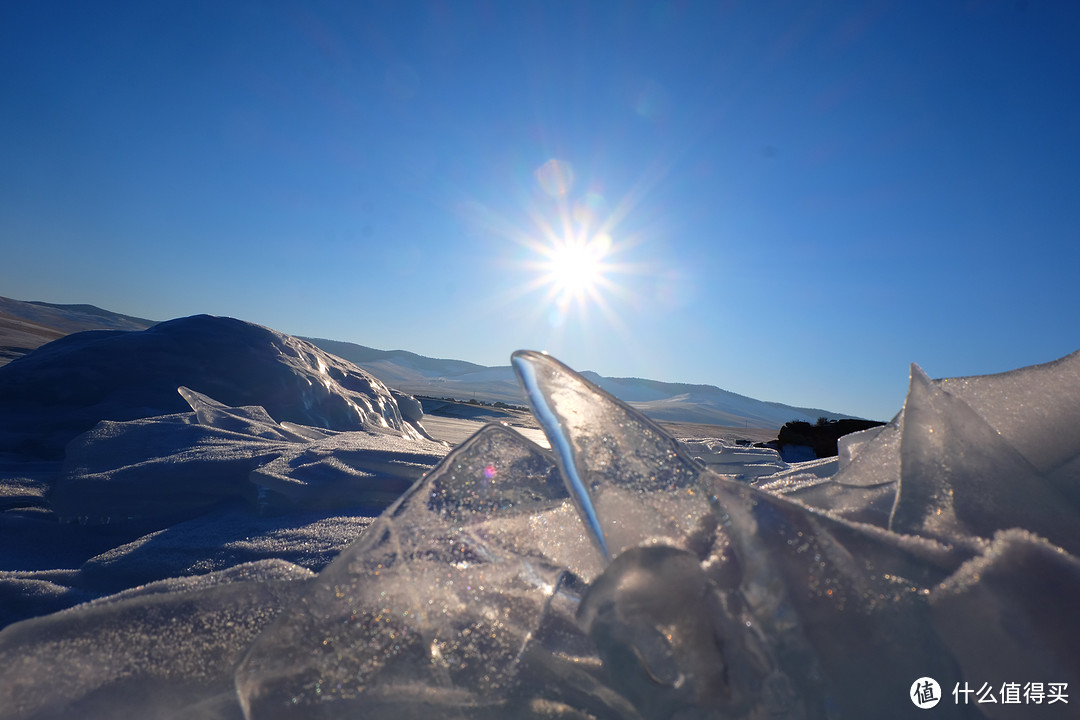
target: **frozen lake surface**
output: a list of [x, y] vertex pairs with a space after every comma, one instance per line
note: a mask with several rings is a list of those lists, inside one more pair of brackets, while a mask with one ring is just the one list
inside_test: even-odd
[[[404, 396], [302, 341], [247, 324], [222, 324], [212, 319], [140, 334], [82, 337], [0, 368], [2, 400], [0, 611], [0, 718], [347, 718], [908, 718], [918, 712], [911, 694], [916, 679], [933, 678], [941, 688], [938, 717], [1074, 718], [1080, 671], [1080, 482], [1080, 354], [1002, 375], [932, 380], [913, 366], [907, 403], [891, 424], [842, 438], [839, 458], [789, 465], [774, 452], [705, 438], [683, 442], [547, 355], [519, 351], [513, 361], [541, 429], [529, 436], [500, 424], [482, 426], [452, 449], [435, 438], [472, 427], [428, 422]], [[279, 389], [261, 401], [242, 392], [256, 367]], [[1018, 703], [980, 703], [952, 691], [988, 687], [1011, 700], [1014, 683]], [[202, 350], [177, 351], [176, 337], [197, 337]], [[112, 353], [119, 347], [144, 370], [139, 377]], [[152, 359], [167, 351], [169, 372], [154, 373]], [[86, 427], [90, 406], [114, 414]], [[176, 397], [141, 390], [160, 380]]]

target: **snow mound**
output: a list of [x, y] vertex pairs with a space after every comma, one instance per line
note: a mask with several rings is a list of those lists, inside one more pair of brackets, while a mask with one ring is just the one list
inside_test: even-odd
[[142, 331], [87, 331], [60, 338], [0, 368], [0, 452], [15, 452], [43, 457], [60, 457], [67, 442], [103, 420], [125, 421], [187, 411], [189, 406], [175, 391], [182, 385], [232, 407], [258, 406], [278, 420], [335, 430], [384, 430], [409, 438], [423, 437], [422, 427], [404, 419], [390, 390], [367, 372], [300, 339], [236, 319], [201, 315], [164, 322]]

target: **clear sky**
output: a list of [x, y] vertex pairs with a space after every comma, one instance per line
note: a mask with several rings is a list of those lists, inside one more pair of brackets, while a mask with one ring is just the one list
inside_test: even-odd
[[1080, 348], [1080, 3], [1047, 1], [709, 2], [364, 2], [182, 1], [80, 2], [9, 0], [0, 4], [0, 295], [29, 300], [84, 302], [157, 320], [199, 313], [235, 316], [288, 332], [495, 365], [517, 348], [546, 349], [575, 367], [609, 375], [712, 384], [757, 398], [887, 419], [901, 407], [912, 360], [934, 377], [995, 372], [1051, 360]]

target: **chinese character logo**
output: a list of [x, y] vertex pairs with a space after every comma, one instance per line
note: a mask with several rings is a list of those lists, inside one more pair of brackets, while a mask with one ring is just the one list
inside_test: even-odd
[[[1060, 682], [1027, 682], [1022, 685], [1018, 682], [1003, 682], [999, 691], [995, 695], [995, 687], [984, 681], [977, 690], [965, 680], [962, 685], [958, 681], [951, 692], [957, 705], [967, 705], [972, 704], [972, 696], [975, 696], [974, 704], [1041, 704], [1069, 703], [1068, 683]], [[912, 687], [913, 694], [926, 677], [918, 681]]]
[[911, 687], [910, 696], [914, 705], [921, 709], [928, 709], [937, 705], [941, 698], [941, 689], [937, 681], [929, 677], [923, 677], [916, 680]]

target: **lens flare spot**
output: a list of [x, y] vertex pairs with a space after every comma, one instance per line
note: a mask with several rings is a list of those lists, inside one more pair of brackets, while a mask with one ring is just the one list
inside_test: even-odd
[[639, 89], [634, 100], [634, 109], [638, 116], [649, 122], [657, 122], [663, 120], [666, 115], [667, 105], [667, 94], [663, 87], [651, 79], [645, 81]]
[[603, 196], [597, 192], [589, 191], [583, 199], [574, 204], [572, 218], [579, 226], [590, 227], [600, 225], [608, 214]]
[[558, 197], [567, 195], [573, 187], [574, 181], [574, 172], [570, 163], [553, 158], [548, 160], [535, 171], [536, 178], [544, 192], [553, 197]]

